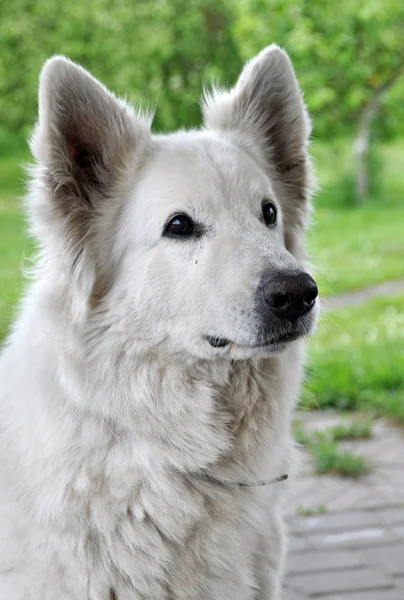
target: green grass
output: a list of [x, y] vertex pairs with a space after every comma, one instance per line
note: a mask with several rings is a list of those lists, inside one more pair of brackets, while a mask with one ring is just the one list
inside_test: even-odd
[[375, 206], [339, 210], [328, 208], [319, 208], [309, 235], [309, 253], [321, 295], [335, 294], [364, 287], [391, 279], [404, 278], [403, 258], [404, 252], [404, 236], [403, 232], [404, 214], [404, 202], [402, 208]]
[[322, 515], [326, 514], [327, 510], [325, 506], [324, 505], [320, 505], [316, 507], [312, 508], [307, 508], [302, 505], [298, 505], [296, 509], [297, 514], [300, 516], [309, 517]]
[[345, 415], [341, 415], [342, 418], [338, 424], [320, 430], [316, 430], [309, 435], [304, 428], [303, 422], [299, 419], [295, 420], [293, 424], [294, 434], [294, 438], [299, 444], [306, 445], [316, 440], [327, 440], [331, 442], [335, 442], [351, 440], [359, 440], [368, 439], [372, 437], [373, 417], [367, 415], [363, 415], [350, 419]]
[[297, 442], [305, 446], [312, 456], [316, 473], [321, 474], [336, 474], [346, 477], [357, 478], [363, 474], [370, 471], [370, 467], [364, 457], [345, 451], [339, 451], [338, 442], [348, 440], [369, 439], [372, 434], [372, 418], [368, 416], [362, 416], [362, 417], [349, 420], [345, 418], [336, 425], [322, 430], [318, 430], [308, 433], [300, 420], [295, 421], [294, 426], [294, 437]]
[[23, 220], [20, 215], [20, 203], [18, 199], [10, 197], [7, 201], [0, 199], [0, 340], [4, 337], [10, 325], [21, 291], [23, 283], [21, 272], [21, 267], [24, 262], [24, 257], [28, 257], [32, 254], [34, 246], [33, 242], [26, 237], [25, 230], [25, 226]]
[[6, 335], [21, 293], [23, 282], [21, 270], [25, 257], [29, 257], [33, 253], [34, 244], [26, 235], [26, 228], [21, 209], [21, 197], [24, 191], [23, 183], [24, 175], [21, 165], [27, 161], [28, 155], [27, 151], [15, 151], [11, 157], [0, 157], [0, 180], [1, 184], [0, 193], [0, 340]]
[[346, 141], [328, 145], [316, 143], [313, 147], [320, 189], [315, 199], [315, 212], [312, 226], [309, 232], [309, 253], [319, 287], [322, 295], [335, 294], [364, 287], [391, 279], [404, 277], [402, 258], [404, 254], [404, 239], [403, 230], [404, 216], [402, 158], [404, 154], [404, 140], [380, 148], [380, 152], [383, 162], [383, 170], [381, 174], [378, 195], [371, 197], [363, 207], [349, 205], [346, 200], [347, 192], [345, 182], [353, 171], [351, 149]]
[[336, 443], [328, 440], [324, 437], [323, 439], [318, 439], [314, 442], [309, 442], [309, 449], [314, 461], [315, 470], [317, 474], [336, 474], [344, 477], [357, 478], [364, 474], [369, 472], [370, 468], [366, 460], [363, 456], [359, 456], [347, 451], [340, 451]]
[[374, 298], [357, 307], [341, 309], [337, 312], [324, 315], [317, 332], [310, 341], [306, 384], [303, 396], [303, 406], [310, 408], [333, 408], [341, 410], [359, 410], [365, 412], [373, 411], [374, 415], [384, 415], [404, 424], [404, 293], [391, 297]]
[[338, 424], [327, 429], [326, 434], [335, 442], [348, 440], [369, 439], [372, 435], [372, 429], [373, 421], [372, 417], [366, 416], [368, 417], [355, 418], [350, 421], [345, 419]]

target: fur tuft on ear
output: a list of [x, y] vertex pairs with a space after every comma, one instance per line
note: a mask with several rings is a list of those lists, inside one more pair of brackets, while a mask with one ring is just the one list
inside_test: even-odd
[[259, 162], [272, 179], [279, 200], [283, 207], [285, 218], [285, 241], [289, 250], [297, 256], [300, 252], [294, 231], [296, 227], [304, 228], [306, 223], [309, 194], [311, 184], [311, 173], [307, 150], [307, 143], [310, 133], [310, 123], [290, 60], [286, 53], [275, 45], [271, 45], [246, 64], [235, 87], [231, 91], [214, 90], [205, 94], [203, 109], [205, 125], [209, 128], [220, 131], [230, 136]]
[[[32, 170], [31, 193], [28, 197], [33, 232], [39, 239], [45, 249], [49, 248], [53, 256], [57, 256], [64, 266], [77, 272], [87, 272], [87, 280], [91, 279], [88, 265], [84, 270], [82, 262], [86, 256], [96, 274], [92, 278], [99, 283], [101, 264], [109, 260], [99, 256], [99, 247], [105, 247], [113, 220], [119, 210], [118, 189], [123, 171], [127, 168], [136, 169], [137, 163], [144, 154], [150, 139], [150, 120], [140, 117], [124, 102], [118, 99], [84, 69], [64, 57], [56, 56], [46, 62], [41, 73], [39, 91], [39, 118], [30, 142], [31, 150], [38, 164]], [[92, 238], [99, 236], [101, 244], [92, 244]]]

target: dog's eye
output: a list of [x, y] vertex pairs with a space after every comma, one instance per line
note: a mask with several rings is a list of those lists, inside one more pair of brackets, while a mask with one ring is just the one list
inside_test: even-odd
[[192, 235], [195, 231], [195, 225], [191, 219], [185, 215], [176, 215], [170, 220], [166, 226], [164, 231], [165, 235], [176, 237], [183, 236], [188, 236]]
[[277, 217], [277, 210], [273, 203], [267, 201], [263, 201], [262, 208], [263, 217], [265, 222], [269, 227], [273, 227], [276, 225]]

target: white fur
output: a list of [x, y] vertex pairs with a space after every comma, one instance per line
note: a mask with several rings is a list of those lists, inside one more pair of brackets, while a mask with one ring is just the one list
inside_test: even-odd
[[[270, 47], [249, 65], [235, 89], [223, 102], [219, 92], [206, 107], [206, 130], [152, 137], [147, 121], [117, 99], [79, 67], [58, 56], [46, 64], [41, 78], [39, 121], [31, 144], [36, 161], [27, 202], [32, 228], [42, 247], [35, 276], [0, 361], [1, 490], [0, 599], [18, 600], [276, 600], [280, 584], [284, 552], [284, 537], [281, 513], [285, 482], [262, 487], [228, 488], [202, 479], [203, 472], [226, 482], [255, 481], [292, 473], [291, 413], [298, 395], [301, 372], [301, 341], [282, 347], [252, 348], [263, 330], [260, 318], [253, 301], [263, 268], [297, 270], [302, 259], [302, 231], [310, 181], [305, 146], [308, 134], [307, 119], [289, 60], [277, 47]], [[205, 226], [202, 238], [186, 242], [161, 237], [168, 217], [183, 211]], [[279, 209], [279, 225], [271, 231], [259, 220], [262, 198], [270, 197]], [[224, 348], [213, 348], [203, 336], [225, 337], [235, 342]], [[317, 308], [304, 320], [302, 335], [313, 330]], [[250, 98], [242, 98], [258, 78], [265, 86]], [[283, 114], [271, 114], [273, 88], [276, 106], [287, 104]], [[285, 120], [274, 130], [268, 118]]]

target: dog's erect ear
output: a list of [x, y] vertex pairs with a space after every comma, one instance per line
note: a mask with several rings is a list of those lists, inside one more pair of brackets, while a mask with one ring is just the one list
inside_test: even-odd
[[46, 62], [40, 77], [39, 100], [39, 118], [31, 140], [31, 150], [38, 164], [32, 171], [33, 177], [28, 198], [32, 229], [44, 247], [68, 270], [73, 270], [76, 280], [81, 277], [87, 288], [98, 287], [113, 253], [107, 249], [107, 240], [111, 239], [111, 230], [119, 212], [119, 200], [123, 195], [123, 173], [135, 172], [150, 142], [150, 121], [137, 115], [126, 103], [118, 99], [84, 69], [63, 57], [55, 57]]
[[[119, 100], [85, 70], [64, 57], [54, 57], [46, 62], [40, 77], [39, 100], [39, 119], [31, 141], [31, 147], [33, 154], [40, 164], [47, 169], [47, 184], [60, 198], [69, 197], [72, 203], [76, 197], [82, 201], [92, 204], [94, 193], [107, 193], [129, 153], [134, 151], [137, 144], [140, 144], [146, 127], [126, 104]], [[68, 202], [65, 207], [69, 211]]]
[[57, 261], [58, 272], [67, 274], [70, 281], [68, 288], [80, 309], [93, 304], [105, 294], [111, 284], [114, 271], [114, 254], [111, 247], [112, 231], [120, 212], [120, 201], [127, 190], [123, 189], [131, 173], [136, 171], [150, 142], [150, 121], [139, 116], [125, 103], [117, 98], [81, 67], [62, 57], [55, 57], [46, 62], [40, 77], [39, 100], [39, 118], [31, 140], [31, 150], [38, 164], [32, 170], [33, 177], [28, 198], [32, 230], [41, 243], [49, 263]]
[[299, 252], [293, 246], [293, 229], [297, 226], [305, 227], [308, 195], [310, 184], [310, 170], [306, 146], [310, 131], [309, 121], [293, 69], [287, 54], [275, 45], [271, 45], [246, 64], [235, 87], [229, 91], [214, 90], [206, 95], [203, 110], [206, 127], [228, 134], [256, 158], [271, 177], [284, 210], [286, 227], [285, 238], [288, 248], [295, 253]]

